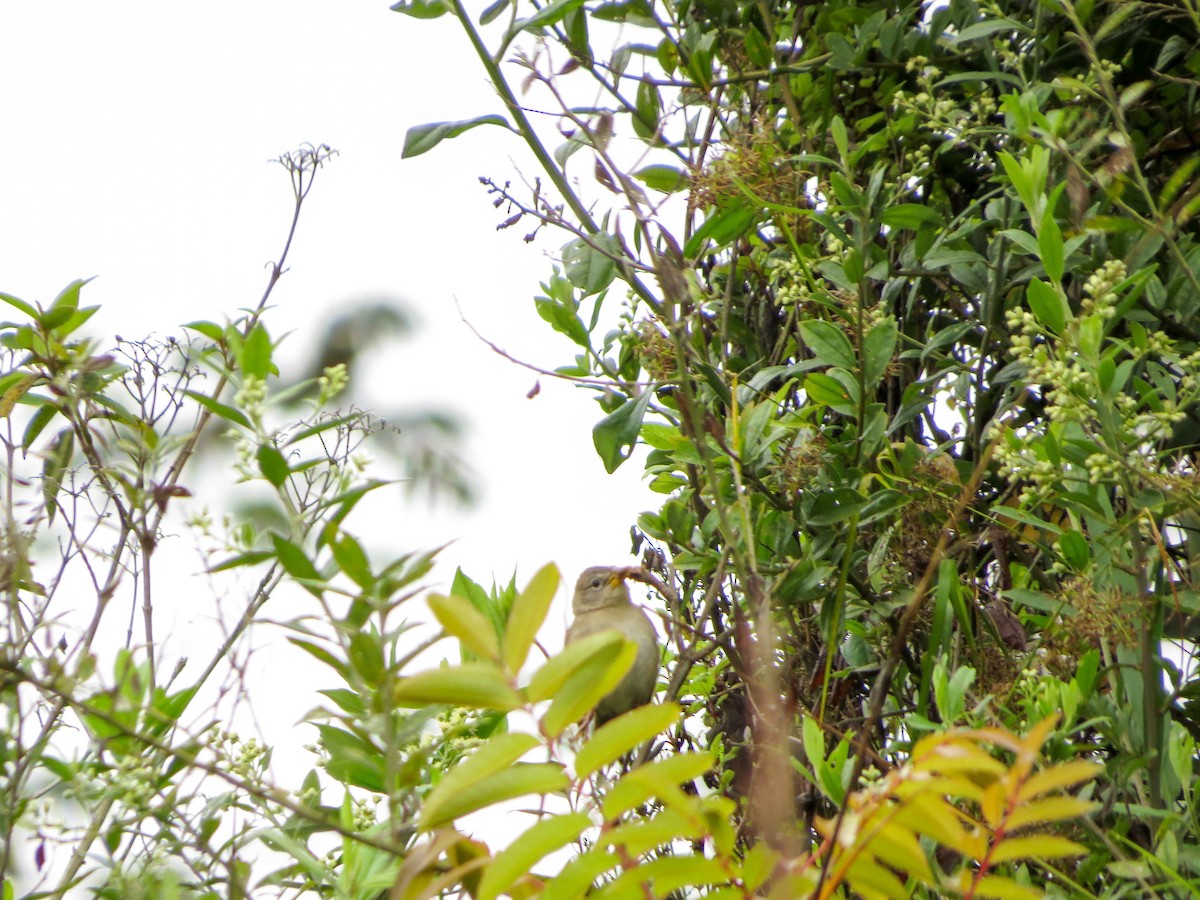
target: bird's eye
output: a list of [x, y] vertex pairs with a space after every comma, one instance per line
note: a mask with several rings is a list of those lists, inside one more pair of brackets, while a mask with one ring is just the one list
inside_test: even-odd
[[590, 587], [595, 588], [599, 588], [602, 584], [602, 580], [598, 578], [594, 578], [590, 583]]

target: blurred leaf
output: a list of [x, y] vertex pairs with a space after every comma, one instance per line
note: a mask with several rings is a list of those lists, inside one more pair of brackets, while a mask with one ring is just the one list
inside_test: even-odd
[[204, 395], [191, 390], [184, 390], [183, 393], [197, 402], [202, 406], [219, 417], [242, 427], [248, 430], [252, 430], [253, 426], [242, 412], [234, 408], [221, 403]]
[[256, 457], [261, 473], [274, 487], [278, 488], [285, 484], [291, 472], [287, 462], [282, 454], [274, 444], [264, 443], [259, 446]]
[[277, 558], [285, 571], [316, 597], [320, 597], [322, 593], [321, 589], [316, 583], [322, 581], [319, 573], [304, 551], [297, 545], [277, 534], [272, 533], [271, 538]]

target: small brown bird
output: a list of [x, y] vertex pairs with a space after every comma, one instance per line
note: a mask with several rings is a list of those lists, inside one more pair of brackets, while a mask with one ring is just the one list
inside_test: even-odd
[[660, 659], [657, 634], [649, 618], [642, 609], [633, 605], [625, 580], [626, 570], [596, 565], [585, 570], [577, 581], [573, 601], [573, 619], [566, 636], [567, 643], [607, 630], [615, 630], [637, 645], [637, 655], [631, 668], [616, 688], [602, 699], [595, 709], [595, 724], [600, 725], [650, 700], [656, 686]]

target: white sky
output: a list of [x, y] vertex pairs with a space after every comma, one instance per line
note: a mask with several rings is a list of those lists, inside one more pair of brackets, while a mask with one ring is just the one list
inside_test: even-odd
[[[329, 144], [341, 153], [320, 175], [308, 202], [268, 324], [276, 338], [290, 330], [289, 353], [294, 362], [315, 345], [323, 323], [345, 303], [378, 295], [397, 296], [419, 315], [421, 330], [368, 367], [365, 390], [382, 405], [448, 406], [469, 420], [463, 453], [476, 471], [482, 503], [464, 512], [430, 512], [395, 490], [347, 523], [381, 558], [456, 541], [443, 552], [432, 586], [445, 590], [457, 564], [482, 583], [516, 574], [521, 585], [546, 561], [558, 563], [568, 584], [588, 564], [630, 562], [628, 528], [640, 511], [656, 506], [635, 460], [610, 478], [592, 448], [590, 428], [602, 413], [584, 392], [542, 378], [540, 396], [526, 400], [536, 376], [495, 355], [460, 323], [454, 300], [480, 331], [518, 357], [550, 369], [571, 361], [574, 347], [537, 318], [532, 299], [565, 235], [540, 246], [522, 243], [523, 227], [496, 233], [505, 213], [493, 209], [477, 176], [514, 177], [514, 164], [534, 171], [518, 138], [498, 128], [480, 128], [412, 161], [400, 160], [405, 131], [410, 125], [501, 111], [476, 59], [452, 18], [424, 23], [390, 12], [386, 1], [218, 0], [204, 3], [58, 1], [46, 4], [6, 3], [0, 6], [0, 127], [0, 291], [45, 303], [73, 278], [99, 276], [83, 290], [83, 302], [102, 306], [90, 330], [106, 346], [114, 337], [181, 334], [178, 324], [197, 318], [221, 320], [257, 303], [292, 214], [287, 174], [266, 161], [305, 142]], [[286, 666], [287, 701], [268, 712], [293, 723], [318, 699], [297, 687], [311, 680]], [[566, 609], [564, 587], [543, 637], [558, 644]], [[330, 687], [330, 676], [313, 663], [311, 687]], [[178, 646], [161, 661], [168, 672], [182, 651]]]
[[404, 299], [423, 323], [416, 336], [375, 360], [361, 386], [381, 404], [443, 405], [461, 412], [471, 425], [463, 451], [478, 473], [484, 503], [464, 515], [430, 514], [391, 495], [404, 512], [387, 523], [397, 533], [377, 543], [398, 552], [458, 539], [443, 557], [481, 578], [526, 577], [545, 561], [557, 561], [568, 578], [587, 564], [628, 561], [628, 524], [654, 501], [642, 487], [636, 461], [608, 478], [591, 445], [590, 427], [603, 413], [583, 392], [542, 379], [540, 397], [524, 398], [537, 376], [496, 356], [460, 323], [454, 298], [477, 329], [518, 357], [550, 369], [571, 360], [574, 347], [538, 319], [531, 300], [562, 237], [531, 247], [520, 240], [526, 228], [495, 232], [503, 214], [492, 208], [477, 176], [512, 177], [515, 164], [533, 172], [520, 140], [499, 128], [480, 128], [414, 160], [400, 160], [404, 132], [412, 124], [469, 117], [501, 109], [454, 20], [418, 21], [388, 11], [387, 3], [280, 0], [194, 4], [151, 2], [5, 4], [0, 11], [0, 45], [5, 71], [0, 107], [4, 138], [0, 148], [0, 290], [45, 302], [74, 277], [100, 276], [84, 289], [83, 301], [103, 307], [91, 331], [99, 337], [178, 333], [178, 324], [197, 318], [220, 319], [256, 302], [265, 284], [267, 262], [279, 253], [291, 208], [286, 174], [265, 161], [306, 141], [331, 144], [341, 155], [322, 171], [309, 199], [269, 324], [276, 336], [295, 329], [288, 343], [293, 360], [315, 344], [323, 322], [345, 302], [381, 294]]

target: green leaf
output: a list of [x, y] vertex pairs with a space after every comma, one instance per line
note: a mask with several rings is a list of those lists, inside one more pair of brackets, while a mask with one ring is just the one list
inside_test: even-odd
[[882, 223], [890, 228], [916, 230], [924, 225], [939, 227], [944, 226], [944, 221], [937, 209], [925, 205], [908, 203], [889, 206], [882, 211], [881, 218]]
[[479, 24], [486, 25], [498, 18], [503, 12], [513, 4], [513, 0], [496, 0], [480, 14], [479, 20]]
[[637, 90], [634, 113], [631, 118], [633, 129], [636, 135], [644, 141], [649, 141], [657, 139], [662, 109], [662, 104], [658, 89], [648, 78], [640, 79]]
[[577, 778], [585, 779], [600, 768], [613, 762], [645, 741], [659, 734], [678, 721], [682, 711], [677, 703], [665, 703], [660, 705], [648, 704], [634, 709], [610, 721], [598, 729], [576, 755], [574, 766]]
[[1039, 322], [1053, 334], [1060, 335], [1065, 331], [1067, 314], [1065, 299], [1049, 285], [1039, 279], [1035, 278], [1028, 283], [1026, 290], [1026, 298], [1030, 309]]
[[1084, 535], [1077, 531], [1071, 530], [1060, 535], [1058, 539], [1059, 547], [1064, 559], [1071, 568], [1080, 573], [1085, 572], [1091, 560], [1090, 548]]
[[754, 65], [764, 69], [770, 68], [773, 61], [773, 50], [762, 33], [752, 23], [747, 25], [744, 42], [747, 56]]
[[705, 247], [705, 243], [710, 240], [718, 247], [725, 245], [743, 234], [755, 221], [758, 215], [758, 210], [740, 199], [728, 207], [714, 211], [686, 242], [684, 249], [684, 255], [690, 258], [695, 256]]
[[808, 519], [809, 525], [830, 525], [846, 519], [862, 510], [867, 502], [867, 498], [853, 488], [839, 487], [819, 494], [814, 501]]
[[864, 370], [864, 379], [868, 388], [876, 384], [884, 375], [894, 356], [898, 339], [898, 329], [896, 321], [893, 317], [889, 316], [871, 328], [864, 340], [863, 366]]
[[451, 10], [444, 0], [400, 0], [390, 7], [391, 10], [419, 19], [429, 19], [438, 18]]
[[827, 407], [848, 415], [854, 415], [856, 411], [854, 402], [847, 389], [842, 383], [826, 374], [813, 372], [808, 374], [804, 381], [804, 390], [810, 402]]
[[501, 658], [499, 642], [494, 628], [487, 618], [467, 600], [454, 594], [447, 596], [431, 593], [427, 602], [436, 619], [448, 633], [459, 640], [465, 648], [479, 657], [498, 664]]
[[560, 576], [556, 566], [549, 564], [537, 571], [526, 587], [515, 599], [507, 621], [503, 645], [503, 662], [507, 671], [515, 677], [524, 665], [537, 634], [543, 623], [559, 584]]
[[62, 290], [52, 303], [48, 311], [68, 310], [73, 311], [78, 308], [80, 289], [92, 279], [77, 279]]
[[646, 389], [639, 398], [628, 400], [593, 427], [593, 443], [609, 474], [613, 473], [629, 456], [621, 451], [627, 447], [632, 448], [637, 439], [652, 392]]
[[237, 355], [237, 363], [240, 370], [247, 375], [264, 380], [275, 370], [271, 359], [272, 349], [271, 341], [265, 326], [259, 321], [241, 343]]
[[10, 305], [24, 313], [32, 319], [36, 319], [39, 313], [36, 307], [10, 294], [0, 292], [0, 300]]
[[382, 643], [378, 634], [371, 631], [361, 630], [351, 635], [348, 656], [352, 669], [372, 689], [378, 688], [383, 681], [386, 670]]
[[316, 568], [301, 548], [297, 545], [277, 534], [272, 532], [271, 537], [277, 557], [284, 570], [316, 597], [320, 597], [322, 593], [321, 589], [314, 583], [322, 580]]
[[569, 13], [583, 5], [584, 0], [555, 0], [539, 9], [531, 16], [516, 21], [506, 39], [505, 44], [516, 34], [522, 31], [541, 28], [557, 23], [566, 17]]
[[857, 368], [858, 360], [851, 343], [843, 331], [832, 323], [822, 320], [808, 320], [799, 323], [799, 329], [804, 342], [822, 365], [841, 367], [851, 371]]
[[192, 390], [185, 390], [183, 393], [217, 416], [244, 428], [252, 430], [253, 426], [244, 414], [238, 410]]
[[[64, 428], [54, 439], [44, 456], [42, 474], [42, 494], [48, 522], [53, 522], [57, 508], [55, 501], [62, 484], [63, 476], [72, 461], [74, 450], [74, 431], [70, 428]], [[46, 408], [39, 409], [39, 413]]]
[[1019, 35], [1029, 33], [1029, 28], [1013, 20], [1005, 18], [990, 18], [967, 26], [954, 35], [946, 35], [955, 43], [961, 44], [1000, 32], [1011, 35]]
[[659, 164], [644, 167], [634, 172], [633, 177], [651, 188], [666, 193], [672, 193], [686, 188], [690, 182], [689, 176], [681, 170], [671, 166]]
[[590, 817], [583, 813], [569, 813], [562, 815], [550, 816], [537, 822], [518, 835], [504, 850], [498, 853], [484, 872], [476, 894], [477, 900], [493, 900], [507, 890], [517, 879], [531, 871], [537, 862], [575, 840], [591, 825]]
[[433, 704], [441, 704], [471, 708], [489, 709], [507, 712], [522, 706], [521, 697], [512, 686], [503, 671], [493, 664], [484, 662], [467, 662], [456, 666], [439, 668], [415, 674], [400, 681], [395, 690], [395, 702], [401, 706], [416, 707]]
[[350, 535], [344, 534], [337, 540], [332, 542], [330, 546], [334, 559], [339, 569], [361, 588], [370, 589], [375, 583], [375, 579], [372, 574], [368, 558], [360, 543]]
[[274, 444], [264, 443], [259, 448], [256, 454], [256, 458], [261, 472], [274, 487], [279, 488], [286, 482], [291, 473], [289, 466], [283, 455]]
[[587, 330], [582, 321], [573, 308], [552, 298], [540, 296], [535, 298], [535, 307], [541, 318], [550, 324], [554, 330], [566, 336], [580, 347], [587, 348], [590, 344]]
[[412, 127], [407, 132], [402, 153], [402, 160], [423, 154], [444, 140], [453, 138], [480, 125], [497, 125], [513, 130], [507, 119], [497, 114], [490, 114], [466, 120], [430, 123]]
[[587, 296], [598, 293], [608, 287], [615, 278], [618, 268], [616, 260], [620, 257], [620, 246], [613, 236], [603, 232], [571, 241], [563, 249], [563, 261], [567, 278]]
[[217, 343], [221, 343], [224, 339], [225, 335], [225, 330], [220, 326], [212, 322], [206, 321], [193, 321], [195, 322], [184, 324], [182, 327], [195, 331]]
[[329, 775], [342, 783], [359, 787], [374, 792], [381, 792], [385, 790], [383, 755], [368, 742], [348, 732], [329, 725], [317, 724], [322, 743], [330, 758], [325, 768]]
[[1041, 260], [1047, 275], [1051, 282], [1056, 284], [1061, 281], [1064, 273], [1064, 245], [1061, 230], [1054, 216], [1054, 202], [1048, 203], [1039, 228], [1037, 237]]
[[52, 403], [48, 402], [39, 406], [27, 424], [23, 434], [21, 445], [23, 451], [28, 451], [36, 439], [53, 418], [59, 413], [59, 408]]

